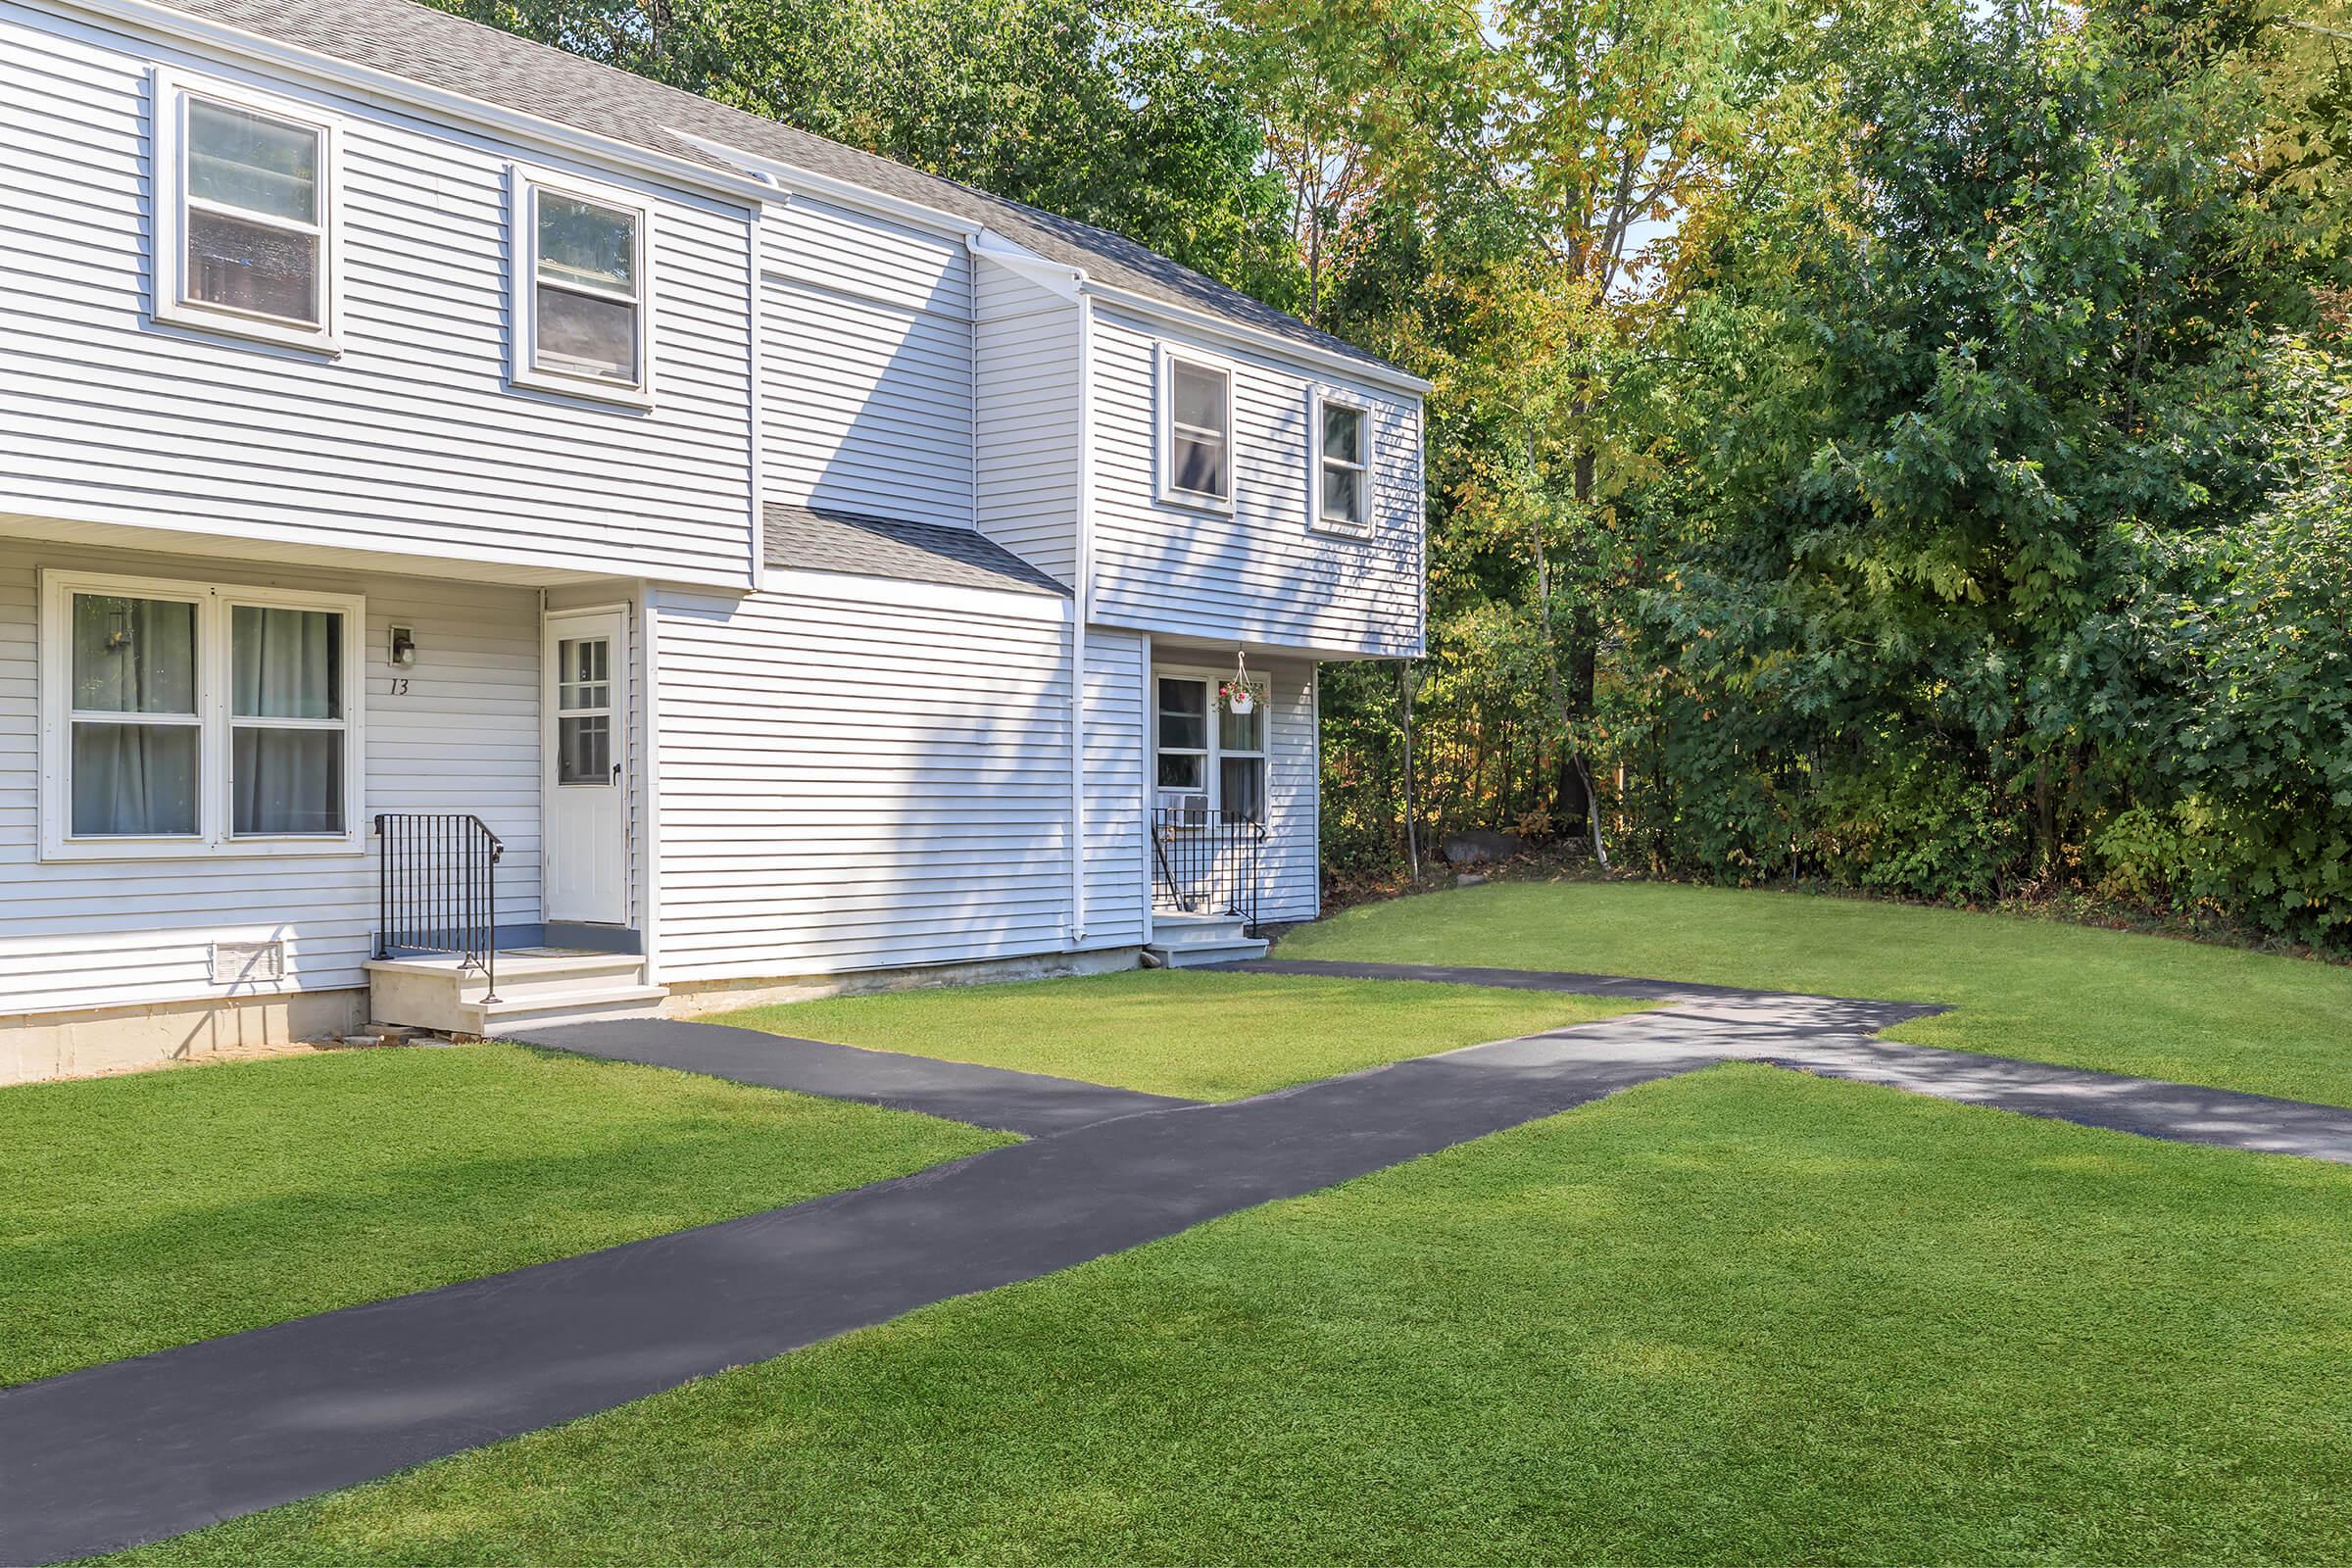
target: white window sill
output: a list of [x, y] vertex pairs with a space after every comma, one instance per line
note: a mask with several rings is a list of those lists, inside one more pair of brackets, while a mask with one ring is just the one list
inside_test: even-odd
[[40, 857], [44, 862], [74, 861], [123, 861], [242, 859], [281, 857], [365, 857], [368, 852], [365, 837], [338, 835], [292, 838], [245, 839], [213, 843], [182, 839], [133, 840], [72, 840], [44, 843]]
[[569, 398], [613, 405], [641, 411], [651, 411], [656, 404], [650, 389], [536, 370], [513, 370], [507, 378], [510, 388], [533, 391]]
[[1353, 523], [1317, 518], [1308, 524], [1308, 530], [1318, 535], [1360, 542], [1371, 539], [1376, 531], [1370, 523]]
[[1235, 502], [1230, 498], [1221, 499], [1214, 496], [1178, 490], [1162, 490], [1158, 497], [1159, 503], [1164, 506], [1202, 514], [1229, 516], [1235, 514]]
[[308, 352], [330, 358], [340, 357], [344, 347], [332, 331], [322, 328], [306, 328], [185, 304], [174, 304], [157, 308], [151, 318], [158, 323], [209, 335], [231, 337]]

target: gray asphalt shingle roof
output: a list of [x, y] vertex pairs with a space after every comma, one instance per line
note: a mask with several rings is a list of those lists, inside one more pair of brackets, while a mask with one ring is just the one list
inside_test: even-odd
[[1061, 583], [968, 526], [918, 523], [786, 503], [769, 503], [764, 509], [765, 559], [768, 565], [1070, 597]]
[[1112, 232], [1049, 214], [624, 72], [405, 0], [166, 0], [181, 12], [357, 65], [718, 169], [726, 165], [677, 132], [684, 131], [807, 171], [955, 214], [1102, 282], [1170, 305], [1189, 307], [1299, 343], [1346, 355], [1368, 366], [1395, 368], [1376, 357]]

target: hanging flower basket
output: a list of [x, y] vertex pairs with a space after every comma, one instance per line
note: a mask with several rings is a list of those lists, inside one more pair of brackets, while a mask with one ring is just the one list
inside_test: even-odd
[[1255, 683], [1236, 679], [1223, 682], [1220, 687], [1220, 694], [1229, 710], [1238, 715], [1247, 715], [1253, 711], [1260, 696]]

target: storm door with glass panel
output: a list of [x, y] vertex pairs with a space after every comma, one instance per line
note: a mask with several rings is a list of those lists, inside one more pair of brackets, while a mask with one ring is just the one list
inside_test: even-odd
[[547, 770], [544, 892], [547, 919], [618, 924], [626, 921], [626, 791], [624, 787], [625, 717], [621, 663], [626, 635], [625, 612], [599, 611], [552, 615], [545, 622]]

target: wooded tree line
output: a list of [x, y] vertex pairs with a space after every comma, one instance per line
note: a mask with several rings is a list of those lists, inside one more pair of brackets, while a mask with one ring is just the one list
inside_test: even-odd
[[1325, 671], [1326, 860], [1343, 877], [1392, 875], [1403, 854], [1407, 702], [1418, 838], [1478, 826], [1592, 845], [1657, 874], [1838, 885], [1959, 902], [2076, 890], [2352, 948], [2352, 7], [2343, 0], [446, 0], [454, 9], [1139, 239], [1429, 375], [1430, 656]]

